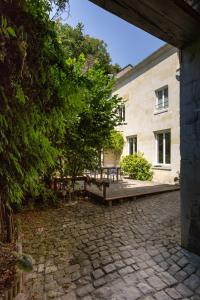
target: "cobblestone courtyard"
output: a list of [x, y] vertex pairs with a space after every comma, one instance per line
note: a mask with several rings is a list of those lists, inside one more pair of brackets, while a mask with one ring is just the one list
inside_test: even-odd
[[25, 275], [26, 300], [47, 300], [51, 299], [64, 300], [72, 300], [79, 299], [88, 300], [97, 299], [114, 300], [155, 299], [159, 300], [182, 299], [200, 299], [200, 264], [199, 259], [180, 248], [179, 199], [179, 192], [171, 193], [148, 197], [114, 206], [110, 208], [94, 202], [83, 200], [73, 205], [60, 208], [37, 212], [26, 212], [21, 215], [22, 226], [24, 234], [24, 240], [23, 251], [32, 255], [34, 259], [34, 272]]

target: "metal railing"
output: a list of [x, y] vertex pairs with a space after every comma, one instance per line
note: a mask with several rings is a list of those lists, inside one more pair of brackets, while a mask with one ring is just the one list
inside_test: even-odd
[[87, 171], [86, 170], [85, 175], [89, 175], [92, 178], [98, 179], [103, 180], [101, 179], [106, 179], [111, 182], [115, 182], [114, 181], [118, 182], [120, 180], [121, 176], [121, 168], [119, 167], [102, 167], [94, 171]]

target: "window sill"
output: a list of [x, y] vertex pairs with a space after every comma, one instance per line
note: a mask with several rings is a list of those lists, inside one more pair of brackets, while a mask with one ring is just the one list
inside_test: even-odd
[[166, 109], [155, 110], [154, 113], [154, 115], [161, 114], [167, 112], [168, 112], [168, 108], [164, 108]]
[[155, 165], [151, 168], [157, 170], [162, 170], [171, 171], [171, 166], [169, 165], [170, 166], [164, 165]]

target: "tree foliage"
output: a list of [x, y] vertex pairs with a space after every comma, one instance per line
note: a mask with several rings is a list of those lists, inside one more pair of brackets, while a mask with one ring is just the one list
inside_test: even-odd
[[74, 28], [67, 24], [63, 24], [57, 19], [57, 29], [65, 51], [68, 56], [74, 58], [78, 59], [81, 54], [84, 54], [85, 58], [86, 58], [85, 69], [91, 68], [97, 61], [101, 69], [105, 71], [106, 74], [116, 74], [120, 69], [120, 65], [111, 63], [111, 58], [107, 50], [107, 46], [105, 42], [96, 38], [94, 38], [88, 35], [84, 34], [84, 26], [82, 23], [78, 23]]
[[[71, 81], [71, 71], [64, 58], [62, 47], [60, 45], [55, 29], [55, 24], [49, 20], [48, 12], [49, 8], [47, 1], [20, 1], [16, 0], [10, 1], [2, 0], [0, 4], [1, 17], [0, 30], [0, 67], [1, 71], [0, 92], [0, 158], [1, 162], [0, 171], [0, 189], [1, 207], [5, 222], [1, 224], [1, 228], [8, 227], [10, 223], [10, 203], [14, 202], [18, 202], [22, 199], [24, 192], [37, 189], [39, 177], [45, 172], [48, 167], [54, 165], [58, 152], [52, 142], [53, 139], [63, 135], [64, 127], [71, 122], [79, 109], [78, 102], [72, 101], [73, 94], [77, 95], [77, 89], [76, 84]], [[11, 227], [7, 237], [11, 235]]]
[[118, 131], [114, 129], [110, 131], [110, 136], [106, 143], [104, 147], [105, 150], [110, 150], [116, 155], [121, 155], [124, 145], [124, 139], [122, 134]]
[[40, 179], [54, 170], [59, 157], [65, 157], [69, 162], [78, 161], [75, 155], [85, 154], [85, 159], [91, 153], [89, 163], [96, 159], [96, 154], [101, 144], [108, 136], [116, 121], [115, 113], [118, 100], [114, 97], [110, 97], [113, 81], [110, 77], [106, 75], [107, 71], [103, 69], [100, 61], [94, 61], [91, 68], [85, 69], [85, 60], [83, 55], [73, 54], [66, 47], [66, 42], [63, 36], [58, 31], [57, 23], [50, 20], [49, 13], [53, 5], [58, 5], [58, 9], [62, 10], [68, 1], [49, 0], [1, 0], [0, 5], [1, 16], [0, 21], [0, 68], [1, 72], [0, 91], [0, 175], [1, 225], [1, 229], [7, 228], [7, 241], [12, 236], [10, 202], [20, 202], [26, 192], [36, 194], [41, 190]]

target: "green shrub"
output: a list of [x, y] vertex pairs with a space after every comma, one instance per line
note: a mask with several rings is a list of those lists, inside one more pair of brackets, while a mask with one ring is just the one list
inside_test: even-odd
[[152, 180], [153, 176], [153, 172], [151, 170], [151, 165], [144, 157], [142, 153], [136, 153], [132, 155], [128, 155], [122, 158], [120, 165], [124, 174], [129, 176], [131, 179], [142, 180]]

